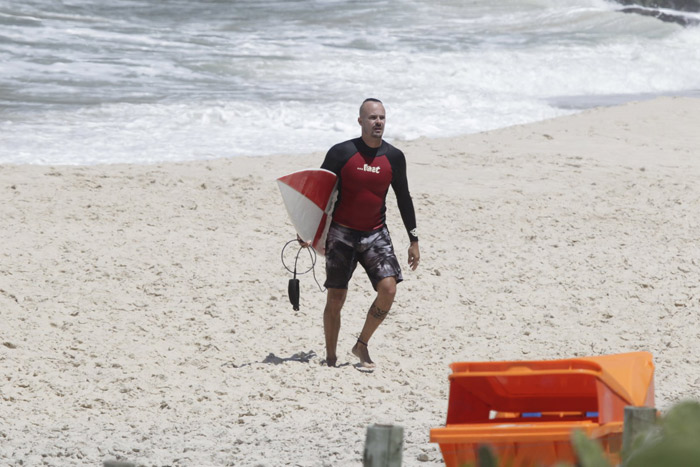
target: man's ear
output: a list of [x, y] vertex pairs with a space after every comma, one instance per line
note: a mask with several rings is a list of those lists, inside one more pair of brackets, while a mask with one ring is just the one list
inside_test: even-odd
[[359, 125], [361, 126], [362, 124], [361, 117], [357, 117], [359, 118], [357, 120]]

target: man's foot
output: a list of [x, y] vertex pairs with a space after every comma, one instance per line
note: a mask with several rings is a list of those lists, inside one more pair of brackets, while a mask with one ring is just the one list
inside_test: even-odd
[[325, 361], [328, 367], [335, 367], [337, 362], [337, 357], [326, 357], [326, 359]]
[[352, 349], [353, 354], [360, 359], [360, 366], [367, 368], [373, 368], [376, 366], [370, 357], [368, 351], [367, 344], [358, 338], [357, 342]]

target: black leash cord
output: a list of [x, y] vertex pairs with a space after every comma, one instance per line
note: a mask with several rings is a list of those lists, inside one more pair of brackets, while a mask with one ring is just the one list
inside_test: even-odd
[[[299, 280], [297, 279], [297, 275], [305, 274], [311, 271], [315, 281], [322, 293], [324, 290], [319, 283], [315, 275], [315, 266], [317, 258], [317, 254], [313, 247], [304, 248], [300, 245], [295, 257], [294, 266], [293, 271], [285, 262], [284, 257], [284, 253], [287, 247], [292, 243], [298, 243], [298, 239], [294, 239], [287, 242], [282, 249], [281, 254], [281, 261], [286, 270], [293, 274], [293, 278], [289, 280], [288, 289], [288, 293], [290, 301], [295, 311], [299, 311]], [[300, 254], [303, 249], [307, 249], [309, 252], [311, 262], [311, 266], [303, 272], [297, 272], [297, 266]]]
[[[298, 273], [297, 270], [297, 265], [300, 253], [304, 249], [299, 243], [297, 239], [294, 239], [287, 242], [282, 249], [281, 254], [281, 260], [283, 265], [290, 273], [302, 275], [307, 273], [313, 269], [315, 265], [317, 257], [315, 250], [311, 247], [306, 248], [309, 252], [310, 257], [311, 261], [311, 266], [306, 271]], [[299, 248], [296, 255], [294, 265], [294, 270], [290, 269], [287, 265], [284, 260], [284, 253], [288, 246], [293, 243], [299, 244]]]

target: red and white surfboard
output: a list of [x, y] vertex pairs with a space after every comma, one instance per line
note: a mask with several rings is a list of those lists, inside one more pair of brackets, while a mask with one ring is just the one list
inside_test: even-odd
[[291, 221], [302, 240], [309, 242], [319, 254], [324, 255], [326, 236], [330, 224], [333, 206], [337, 197], [337, 178], [335, 174], [325, 169], [305, 169], [281, 177], [277, 179], [278, 184], [283, 200]]

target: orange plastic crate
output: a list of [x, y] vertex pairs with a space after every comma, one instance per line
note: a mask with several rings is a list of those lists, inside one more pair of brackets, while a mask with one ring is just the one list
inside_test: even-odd
[[614, 464], [619, 462], [625, 405], [654, 407], [653, 365], [651, 354], [645, 351], [615, 355], [546, 361], [486, 362], [461, 362], [451, 364], [450, 391], [446, 427], [431, 429], [431, 442], [439, 443], [447, 467], [475, 464], [478, 445], [489, 444], [494, 449], [502, 465], [522, 466], [549, 465], [559, 462], [575, 463], [576, 459], [570, 443], [571, 432], [576, 429], [582, 430], [590, 437], [600, 441], [609, 460]]

